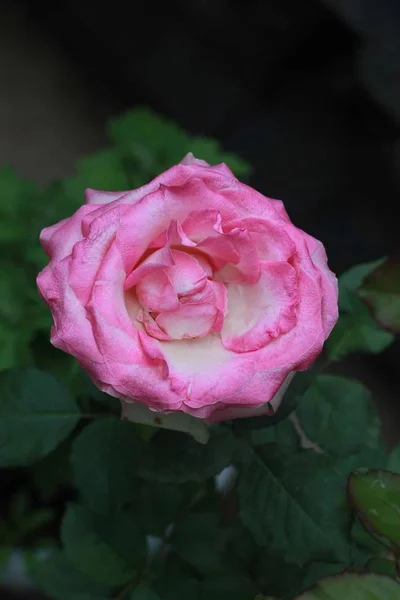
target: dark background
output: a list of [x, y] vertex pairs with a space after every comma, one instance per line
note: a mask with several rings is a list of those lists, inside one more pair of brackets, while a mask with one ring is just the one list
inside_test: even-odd
[[[9, 163], [20, 173], [43, 183], [71, 174], [76, 159], [105, 145], [104, 123], [107, 118], [137, 104], [146, 105], [171, 118], [191, 132], [218, 138], [226, 149], [238, 152], [255, 167], [251, 184], [267, 195], [283, 199], [295, 224], [324, 241], [332, 269], [339, 273], [354, 264], [398, 252], [398, 203], [400, 188], [400, 2], [396, 0], [247, 0], [173, 0], [159, 5], [153, 2], [125, 3], [120, 0], [102, 4], [91, 0], [59, 0], [55, 3], [5, 0], [0, 5], [0, 164]], [[397, 375], [400, 364], [398, 343], [380, 356], [354, 358], [339, 369], [362, 378], [371, 388], [382, 413], [387, 438], [390, 443], [399, 438], [400, 408], [398, 404]]]

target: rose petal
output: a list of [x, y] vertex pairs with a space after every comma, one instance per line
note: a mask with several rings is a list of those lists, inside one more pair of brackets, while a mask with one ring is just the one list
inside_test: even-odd
[[320, 274], [320, 282], [322, 293], [322, 316], [325, 336], [328, 337], [338, 319], [338, 304], [337, 300], [338, 294], [338, 282], [336, 277], [333, 272], [329, 270], [325, 249], [321, 242], [310, 236], [305, 233], [307, 246], [311, 256], [311, 260]]
[[215, 236], [215, 233], [223, 233], [222, 226], [222, 220], [221, 213], [216, 210], [197, 210], [191, 212], [182, 223], [182, 229], [191, 240], [198, 242], [210, 236]]
[[230, 228], [245, 228], [250, 233], [252, 241], [255, 247], [260, 260], [275, 261], [287, 261], [296, 251], [296, 247], [294, 242], [286, 231], [284, 225], [280, 223], [257, 218], [244, 218], [230, 223]]
[[68, 283], [70, 259], [66, 258], [53, 265], [51, 264], [40, 273], [36, 280], [42, 296], [50, 306], [55, 325], [52, 330], [51, 342], [58, 348], [71, 354], [83, 362], [103, 362], [102, 356], [99, 350], [90, 325], [86, 317], [86, 311]]
[[189, 238], [183, 230], [181, 225], [176, 220], [172, 220], [167, 230], [164, 231], [150, 244], [150, 248], [159, 248], [166, 245], [173, 246], [184, 246], [193, 247], [197, 245], [191, 240]]
[[270, 341], [287, 332], [296, 325], [296, 306], [298, 302], [298, 293], [296, 272], [288, 263], [280, 262], [264, 262], [261, 266], [261, 276], [257, 284], [249, 285], [227, 284], [228, 298], [228, 314], [225, 320], [221, 335], [224, 347], [234, 352], [248, 352], [265, 347]]
[[170, 279], [165, 271], [159, 270], [140, 280], [136, 287], [136, 291], [137, 297], [142, 307], [151, 312], [173, 311], [179, 308], [179, 300]]
[[166, 341], [172, 340], [173, 338], [160, 328], [160, 327], [153, 317], [145, 310], [141, 310], [138, 314], [137, 318], [144, 326], [147, 333], [151, 336], [159, 340]]
[[188, 152], [180, 162], [180, 164], [188, 166], [193, 166], [191, 165], [206, 167], [210, 167], [209, 163], [201, 159], [196, 159], [192, 152]]
[[176, 311], [160, 313], [156, 319], [157, 324], [173, 339], [183, 339], [199, 337], [204, 337], [212, 331], [218, 312], [217, 307], [209, 304], [184, 304]]
[[197, 249], [205, 253], [213, 264], [215, 269], [220, 269], [229, 263], [238, 264], [240, 259], [239, 254], [232, 241], [226, 234], [219, 234], [214, 237], [209, 237], [204, 239], [197, 245]]
[[218, 272], [215, 277], [219, 280], [226, 282], [241, 282], [251, 284], [256, 283], [259, 279], [261, 271], [256, 248], [249, 233], [246, 229], [236, 228], [223, 235], [230, 239], [234, 248], [238, 254], [239, 258], [238, 262], [224, 265]]
[[[124, 213], [117, 236], [117, 241], [124, 260], [126, 271], [131, 271], [154, 240], [164, 232], [173, 220], [181, 222], [194, 210], [198, 207], [198, 198], [202, 198], [202, 201], [207, 208], [214, 210], [220, 210], [221, 214], [232, 220], [237, 217], [234, 207], [225, 197], [211, 192], [202, 180], [193, 176], [191, 172], [193, 168], [180, 165], [181, 171], [176, 172], [177, 179], [170, 188], [162, 183], [156, 190], [149, 193], [133, 205], [129, 204], [129, 193], [123, 199]], [[168, 180], [171, 175], [164, 174]], [[114, 202], [120, 203], [120, 199]]]
[[208, 441], [210, 434], [207, 425], [204, 421], [193, 417], [180, 411], [166, 413], [152, 410], [141, 403], [123, 400], [121, 404], [122, 406], [122, 418], [134, 422], [171, 430], [181, 431], [189, 434], [198, 442], [204, 444]]
[[138, 283], [142, 279], [158, 271], [163, 270], [168, 267], [173, 266], [175, 263], [170, 247], [168, 245], [153, 252], [135, 269], [134, 269], [126, 279], [124, 286], [125, 291], [127, 291]]
[[267, 415], [272, 417], [276, 412], [280, 405], [289, 385], [295, 374], [294, 372], [288, 375], [270, 401], [264, 403], [252, 405], [253, 404], [229, 404], [221, 402], [213, 411], [208, 420], [211, 422], [216, 422], [233, 419]]
[[88, 236], [74, 246], [71, 256], [70, 271], [69, 281], [72, 288], [84, 306], [87, 303], [95, 280], [100, 267], [114, 239], [119, 223], [119, 209], [118, 208], [106, 212], [100, 217], [94, 219], [89, 228]]
[[193, 154], [190, 151], [182, 160], [180, 164], [188, 166], [193, 166], [204, 167], [216, 173], [220, 173], [230, 178], [237, 179], [236, 177], [230, 169], [225, 163], [221, 163], [217, 165], [210, 166], [206, 161], [199, 159], [195, 158]]
[[82, 220], [85, 216], [93, 213], [97, 207], [83, 205], [69, 218], [61, 221], [49, 227], [44, 228], [40, 234], [40, 240], [45, 251], [52, 260], [56, 261], [60, 261], [67, 256], [69, 256], [76, 243], [83, 239], [82, 226]]
[[126, 195], [129, 191], [104, 191], [96, 190], [88, 187], [85, 191], [85, 204], [97, 204], [97, 205], [110, 203]]
[[172, 254], [174, 261], [174, 266], [170, 267], [167, 272], [176, 293], [180, 296], [184, 296], [196, 293], [202, 290], [205, 286], [207, 282], [207, 275], [194, 256], [184, 252], [176, 250], [172, 250]]

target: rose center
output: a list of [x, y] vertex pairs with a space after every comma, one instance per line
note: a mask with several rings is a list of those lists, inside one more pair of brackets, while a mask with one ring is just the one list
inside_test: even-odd
[[170, 248], [163, 257], [161, 251], [156, 251], [147, 257], [136, 270], [140, 271], [134, 290], [138, 304], [136, 318], [143, 326], [149, 335], [163, 341], [169, 340], [199, 338], [222, 329], [227, 302], [224, 283], [213, 280], [213, 269], [207, 258], [200, 253], [187, 252], [182, 249]]

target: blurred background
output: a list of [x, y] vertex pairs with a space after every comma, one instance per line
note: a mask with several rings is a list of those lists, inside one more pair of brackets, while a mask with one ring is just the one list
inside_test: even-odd
[[[56, 3], [2, 0], [0, 10], [0, 165], [9, 164], [19, 173], [43, 185], [74, 173], [75, 160], [105, 145], [105, 120], [137, 105], [144, 105], [173, 120], [189, 132], [217, 138], [225, 149], [242, 155], [255, 168], [250, 183], [266, 195], [283, 199], [294, 223], [325, 242], [332, 269], [339, 274], [352, 265], [399, 253], [397, 212], [400, 187], [400, 5], [398, 0], [237, 0], [171, 0], [159, 8], [151, 2], [127, 5], [119, 0], [104, 4], [90, 0], [60, 0]], [[399, 343], [376, 357], [355, 357], [334, 368], [338, 371], [359, 377], [370, 387], [382, 415], [385, 438], [390, 445], [400, 438], [400, 405], [398, 397]]]

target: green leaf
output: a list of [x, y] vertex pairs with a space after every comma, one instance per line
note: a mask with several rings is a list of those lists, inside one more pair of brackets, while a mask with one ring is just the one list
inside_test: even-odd
[[378, 536], [371, 535], [364, 527], [359, 519], [355, 519], [351, 528], [351, 538], [358, 548], [359, 550], [363, 552], [364, 558], [363, 567], [365, 564], [366, 560], [372, 556], [380, 555], [384, 549], [383, 543]]
[[73, 398], [65, 388], [50, 374], [31, 368], [24, 369], [14, 369], [0, 373], [1, 398], [0, 407], [0, 437], [2, 441], [0, 449], [0, 466], [11, 466], [28, 465], [43, 457], [49, 453], [72, 432], [79, 418], [78, 408]]
[[162, 600], [203, 600], [200, 596], [201, 590], [199, 581], [193, 577], [184, 576], [177, 578], [169, 578], [169, 580], [158, 583], [158, 588], [160, 589], [159, 594]]
[[243, 575], [230, 574], [228, 575], [221, 575], [208, 577], [201, 582], [201, 600], [253, 600], [256, 595], [258, 590], [253, 581], [247, 576]]
[[308, 389], [299, 405], [297, 412], [301, 425], [306, 435], [326, 451], [334, 454], [343, 455], [353, 454], [367, 447], [378, 448], [380, 439], [380, 422], [371, 398], [370, 391], [357, 381], [333, 375], [318, 375]]
[[360, 296], [370, 309], [375, 319], [379, 322], [381, 326], [397, 333], [400, 333], [400, 263], [389, 260], [379, 266], [365, 279], [359, 292]]
[[159, 596], [151, 589], [147, 583], [140, 583], [132, 592], [130, 596], [130, 600], [161, 600]]
[[147, 108], [140, 108], [135, 109], [116, 119], [109, 121], [107, 129], [112, 140], [126, 154], [130, 155], [135, 162], [137, 170], [146, 174], [150, 179], [163, 170], [168, 168], [181, 161], [188, 150], [189, 136], [177, 126], [160, 115], [155, 114]]
[[79, 375], [82, 391], [82, 397], [89, 398], [102, 405], [107, 407], [107, 411], [118, 416], [118, 418], [121, 414], [121, 402], [119, 398], [113, 397], [97, 388], [85, 370], [79, 368]]
[[32, 363], [32, 356], [30, 351], [29, 344], [31, 337], [31, 331], [25, 331], [21, 329], [16, 330], [16, 326], [4, 322], [0, 322], [0, 337], [1, 341], [0, 352], [0, 371], [4, 370], [28, 365]]
[[138, 434], [135, 424], [112, 417], [106, 417], [88, 424], [74, 441], [72, 446], [71, 461], [73, 476], [73, 480], [81, 495], [82, 500], [89, 508], [106, 514], [112, 510], [129, 502], [135, 498], [137, 487], [137, 483], [134, 478], [134, 473], [144, 446], [144, 442]]
[[[330, 458], [310, 451], [291, 456], [290, 460], [269, 463], [252, 451], [241, 470], [238, 486], [241, 518], [260, 545], [268, 547], [272, 552], [289, 562], [304, 562], [314, 559], [329, 557], [339, 560], [347, 557], [348, 553], [347, 541], [343, 531], [345, 523], [343, 518], [338, 477], [334, 469], [334, 463]], [[326, 498], [330, 498], [330, 502], [326, 502]]]
[[298, 600], [398, 600], [400, 591], [399, 584], [389, 578], [373, 574], [362, 575], [352, 574], [344, 574], [337, 577], [331, 577], [320, 581], [314, 589], [307, 592], [298, 597]]
[[379, 353], [386, 349], [394, 340], [393, 334], [383, 330], [378, 326], [369, 313], [368, 309], [359, 298], [355, 297], [354, 304], [354, 312], [347, 314], [341, 314], [337, 323], [326, 343], [326, 350], [329, 358], [334, 361], [342, 359], [349, 354], [360, 352], [375, 354]]
[[243, 445], [238, 462], [239, 471], [238, 490], [240, 513], [243, 523], [253, 535], [257, 543], [288, 562], [294, 562], [301, 564], [314, 560], [333, 562], [349, 561], [350, 551], [348, 531], [350, 527], [351, 515], [346, 503], [345, 493], [347, 477], [350, 471], [371, 461], [381, 459], [377, 451], [365, 452], [347, 457], [332, 457], [307, 451], [288, 456], [269, 457], [268, 446], [257, 448], [257, 451]]
[[156, 482], [140, 481], [138, 484], [137, 496], [131, 508], [136, 514], [140, 514], [140, 527], [146, 534], [156, 536], [163, 536], [168, 525], [174, 522], [184, 504], [188, 499], [188, 494], [184, 487], [174, 484], [161, 484]]
[[212, 165], [224, 162], [239, 176], [249, 175], [251, 167], [243, 160], [234, 154], [224, 152], [217, 141], [201, 137], [192, 137], [172, 122], [146, 108], [137, 108], [116, 119], [111, 120], [108, 125], [108, 132], [112, 140], [123, 152], [132, 166], [131, 171], [134, 176], [141, 172], [148, 181], [163, 170], [169, 168], [182, 160], [187, 153], [191, 152], [198, 158], [205, 160]]
[[84, 193], [87, 188], [90, 188], [109, 191], [127, 190], [131, 187], [126, 174], [121, 153], [116, 149], [99, 151], [96, 154], [80, 159], [77, 164], [77, 176], [66, 180], [63, 185], [64, 191], [69, 198], [76, 200], [76, 209], [83, 203]]
[[217, 141], [201, 137], [190, 138], [187, 148], [187, 152], [192, 152], [195, 157], [205, 160], [211, 165], [222, 163], [222, 162], [229, 166], [235, 174], [239, 177], [247, 176], [251, 173], [251, 169], [250, 165], [233, 153], [225, 153]]
[[185, 516], [178, 521], [170, 538], [172, 549], [182, 558], [201, 572], [206, 573], [216, 571], [221, 567], [224, 547], [224, 540], [220, 534], [218, 514], [213, 513], [192, 513]]
[[356, 513], [366, 528], [391, 541], [396, 548], [400, 549], [400, 476], [389, 471], [376, 469], [366, 470], [355, 471], [349, 478], [348, 487], [349, 499]]
[[365, 278], [386, 261], [382, 259], [376, 261], [356, 266], [350, 269], [339, 278], [339, 308], [345, 313], [340, 315], [339, 320], [328, 339], [326, 343], [327, 354], [331, 360], [340, 360], [350, 353], [357, 352], [380, 353], [393, 342], [393, 335], [381, 329], [371, 316], [368, 309], [358, 295], [358, 291]]
[[167, 483], [197, 481], [202, 481], [221, 472], [223, 468], [230, 463], [235, 446], [235, 440], [228, 428], [214, 431], [207, 444], [200, 444], [186, 434], [179, 432], [161, 430], [151, 438], [146, 451], [142, 457], [136, 473], [144, 479]]
[[353, 309], [353, 302], [355, 293], [361, 286], [365, 278], [372, 273], [386, 261], [386, 258], [382, 258], [371, 262], [365, 263], [351, 267], [350, 269], [340, 276], [338, 280], [339, 286], [339, 305], [341, 309], [351, 312]]
[[253, 566], [259, 553], [260, 549], [255, 543], [249, 531], [237, 519], [234, 524], [223, 529], [223, 534], [225, 542], [223, 563], [224, 561], [224, 568], [229, 571], [242, 572], [248, 572]]
[[294, 428], [293, 422], [287, 419], [280, 422], [277, 425], [261, 429], [248, 430], [247, 438], [252, 446], [258, 446], [266, 444], [276, 444], [281, 452], [287, 453], [296, 452], [299, 448], [299, 437]]
[[381, 575], [385, 575], [390, 577], [397, 578], [398, 574], [395, 561], [384, 558], [373, 558], [367, 563], [366, 568], [369, 572], [374, 573]]
[[29, 231], [29, 221], [26, 217], [31, 212], [31, 207], [36, 205], [37, 199], [37, 192], [36, 187], [33, 183], [23, 179], [10, 168], [6, 166], [0, 169], [0, 244], [7, 244], [26, 240], [26, 232]]
[[292, 563], [288, 563], [270, 552], [268, 549], [262, 550], [258, 549], [251, 571], [258, 585], [263, 592], [283, 599], [281, 600], [291, 600], [301, 589], [300, 584], [303, 573], [303, 569], [298, 565]]
[[318, 581], [329, 576], [336, 575], [340, 575], [348, 569], [348, 563], [325, 563], [316, 561], [316, 562], [310, 564], [303, 568], [303, 575], [300, 581], [299, 586], [298, 593], [303, 592], [316, 585]]
[[102, 516], [94, 513], [79, 505], [70, 504], [64, 516], [61, 529], [61, 536], [67, 555], [73, 564], [88, 577], [94, 580], [111, 586], [125, 584], [133, 577], [138, 568], [142, 568], [146, 555], [145, 538], [143, 534], [139, 533], [137, 521], [133, 516], [124, 511], [119, 511], [113, 514], [109, 514], [106, 519]]
[[87, 577], [77, 569], [75, 567], [64, 553], [60, 551], [55, 551], [49, 557], [41, 560], [37, 558], [31, 568], [31, 572], [34, 580], [40, 589], [41, 589], [51, 598], [58, 600], [105, 600], [109, 599], [112, 592], [112, 588], [99, 584]]
[[55, 450], [36, 463], [32, 467], [32, 474], [34, 483], [44, 502], [48, 502], [59, 492], [61, 487], [66, 487], [70, 485], [71, 479], [70, 454], [71, 448], [71, 440], [67, 439], [62, 442]]
[[387, 466], [388, 470], [392, 471], [395, 473], [400, 474], [400, 445], [399, 445], [395, 447], [394, 447], [390, 453]]

